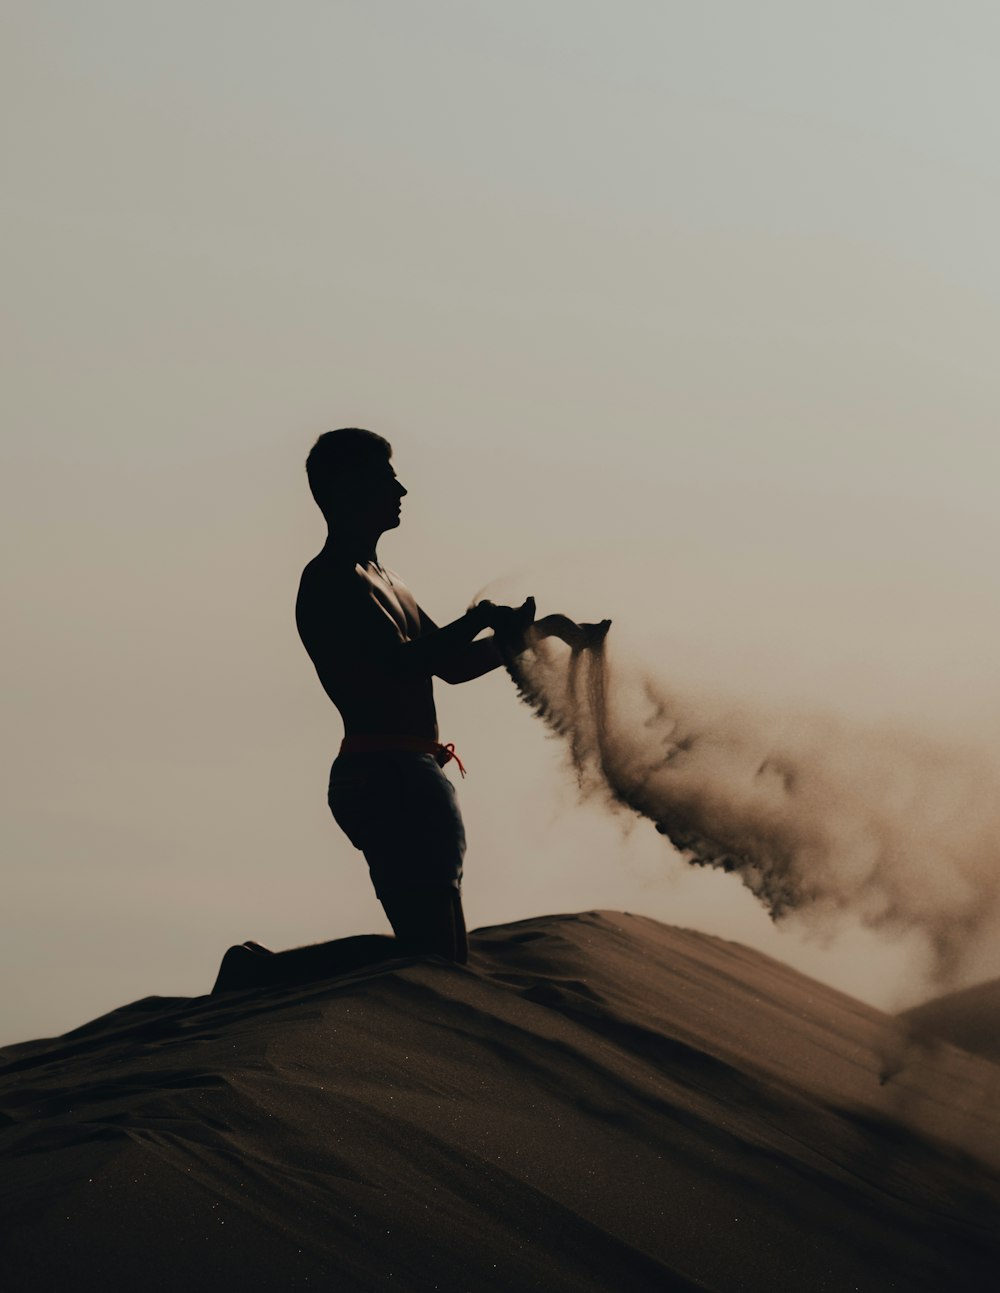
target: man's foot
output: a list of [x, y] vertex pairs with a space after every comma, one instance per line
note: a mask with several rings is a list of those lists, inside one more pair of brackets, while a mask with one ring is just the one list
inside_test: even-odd
[[268, 958], [243, 945], [235, 945], [230, 947], [223, 958], [217, 978], [212, 990], [212, 995], [230, 991], [243, 991], [264, 986], [268, 984], [268, 974], [264, 964]]
[[274, 955], [273, 951], [252, 940], [247, 940], [241, 945], [254, 953], [266, 955]]

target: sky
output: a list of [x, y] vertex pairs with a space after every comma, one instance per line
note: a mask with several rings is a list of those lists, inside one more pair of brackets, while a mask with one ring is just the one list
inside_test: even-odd
[[[983, 3], [650, 2], [405, 0], [179, 0], [167, 7], [113, 0], [13, 0], [0, 20], [3, 318], [4, 755], [1, 1043], [58, 1033], [138, 997], [207, 992], [225, 947], [250, 937], [277, 948], [387, 928], [359, 856], [336, 831], [325, 804], [326, 775], [342, 731], [296, 638], [292, 612], [299, 573], [325, 538], [302, 466], [315, 436], [335, 425], [365, 425], [390, 438], [407, 496], [402, 525], [379, 549], [439, 623], [458, 615], [483, 588], [586, 619], [614, 614], [613, 634], [669, 673], [682, 662], [730, 694], [832, 709], [857, 721], [902, 724], [992, 760], [998, 741], [996, 518], [1000, 184], [997, 8]], [[580, 801], [558, 745], [498, 676], [440, 690], [442, 738], [456, 742], [470, 773], [460, 791], [469, 839], [464, 902], [470, 927], [596, 907], [630, 910], [748, 943], [887, 1010], [909, 1005], [928, 989], [922, 948], [841, 923], [822, 932], [773, 923], [734, 877], [693, 871], [652, 829]], [[1000, 954], [975, 965], [979, 977], [1000, 976]]]

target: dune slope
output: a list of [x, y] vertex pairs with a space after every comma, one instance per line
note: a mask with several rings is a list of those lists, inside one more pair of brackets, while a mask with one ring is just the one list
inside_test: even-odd
[[1000, 1061], [1000, 981], [994, 980], [936, 998], [902, 1013], [899, 1018], [915, 1035], [940, 1039], [996, 1062]]
[[190, 999], [150, 998], [122, 1008], [61, 1038], [5, 1048], [0, 1065], [0, 1200], [8, 1236], [0, 1274], [9, 1290], [220, 1288], [386, 1290], [795, 1290], [994, 1288], [1000, 1247], [1000, 1124], [997, 1066], [949, 1047], [915, 1044], [898, 1022], [749, 949], [636, 916], [594, 912], [544, 917], [476, 932], [467, 968], [430, 959], [388, 960], [309, 986]]

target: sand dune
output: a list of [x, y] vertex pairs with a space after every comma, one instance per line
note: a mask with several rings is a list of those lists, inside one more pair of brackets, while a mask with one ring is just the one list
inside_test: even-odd
[[970, 1052], [1000, 1062], [1000, 979], [945, 995], [902, 1013], [898, 1018], [918, 1036], [941, 1039]]
[[631, 915], [595, 912], [539, 918], [476, 932], [467, 968], [428, 959], [385, 959], [319, 983], [188, 999], [148, 997], [59, 1038], [5, 1048], [0, 1080], [5, 1289], [144, 1289], [545, 1290], [772, 1290], [993, 1289], [1000, 1250], [1000, 1069], [980, 1056], [914, 1041], [897, 1021], [742, 946]]

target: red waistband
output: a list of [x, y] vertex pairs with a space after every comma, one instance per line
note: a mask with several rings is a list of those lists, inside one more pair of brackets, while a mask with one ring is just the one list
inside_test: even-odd
[[423, 737], [404, 735], [356, 733], [344, 737], [340, 749], [340, 753], [361, 753], [404, 752], [431, 754], [442, 767], [452, 760], [456, 762], [463, 779], [467, 773], [453, 743], [445, 744]]

